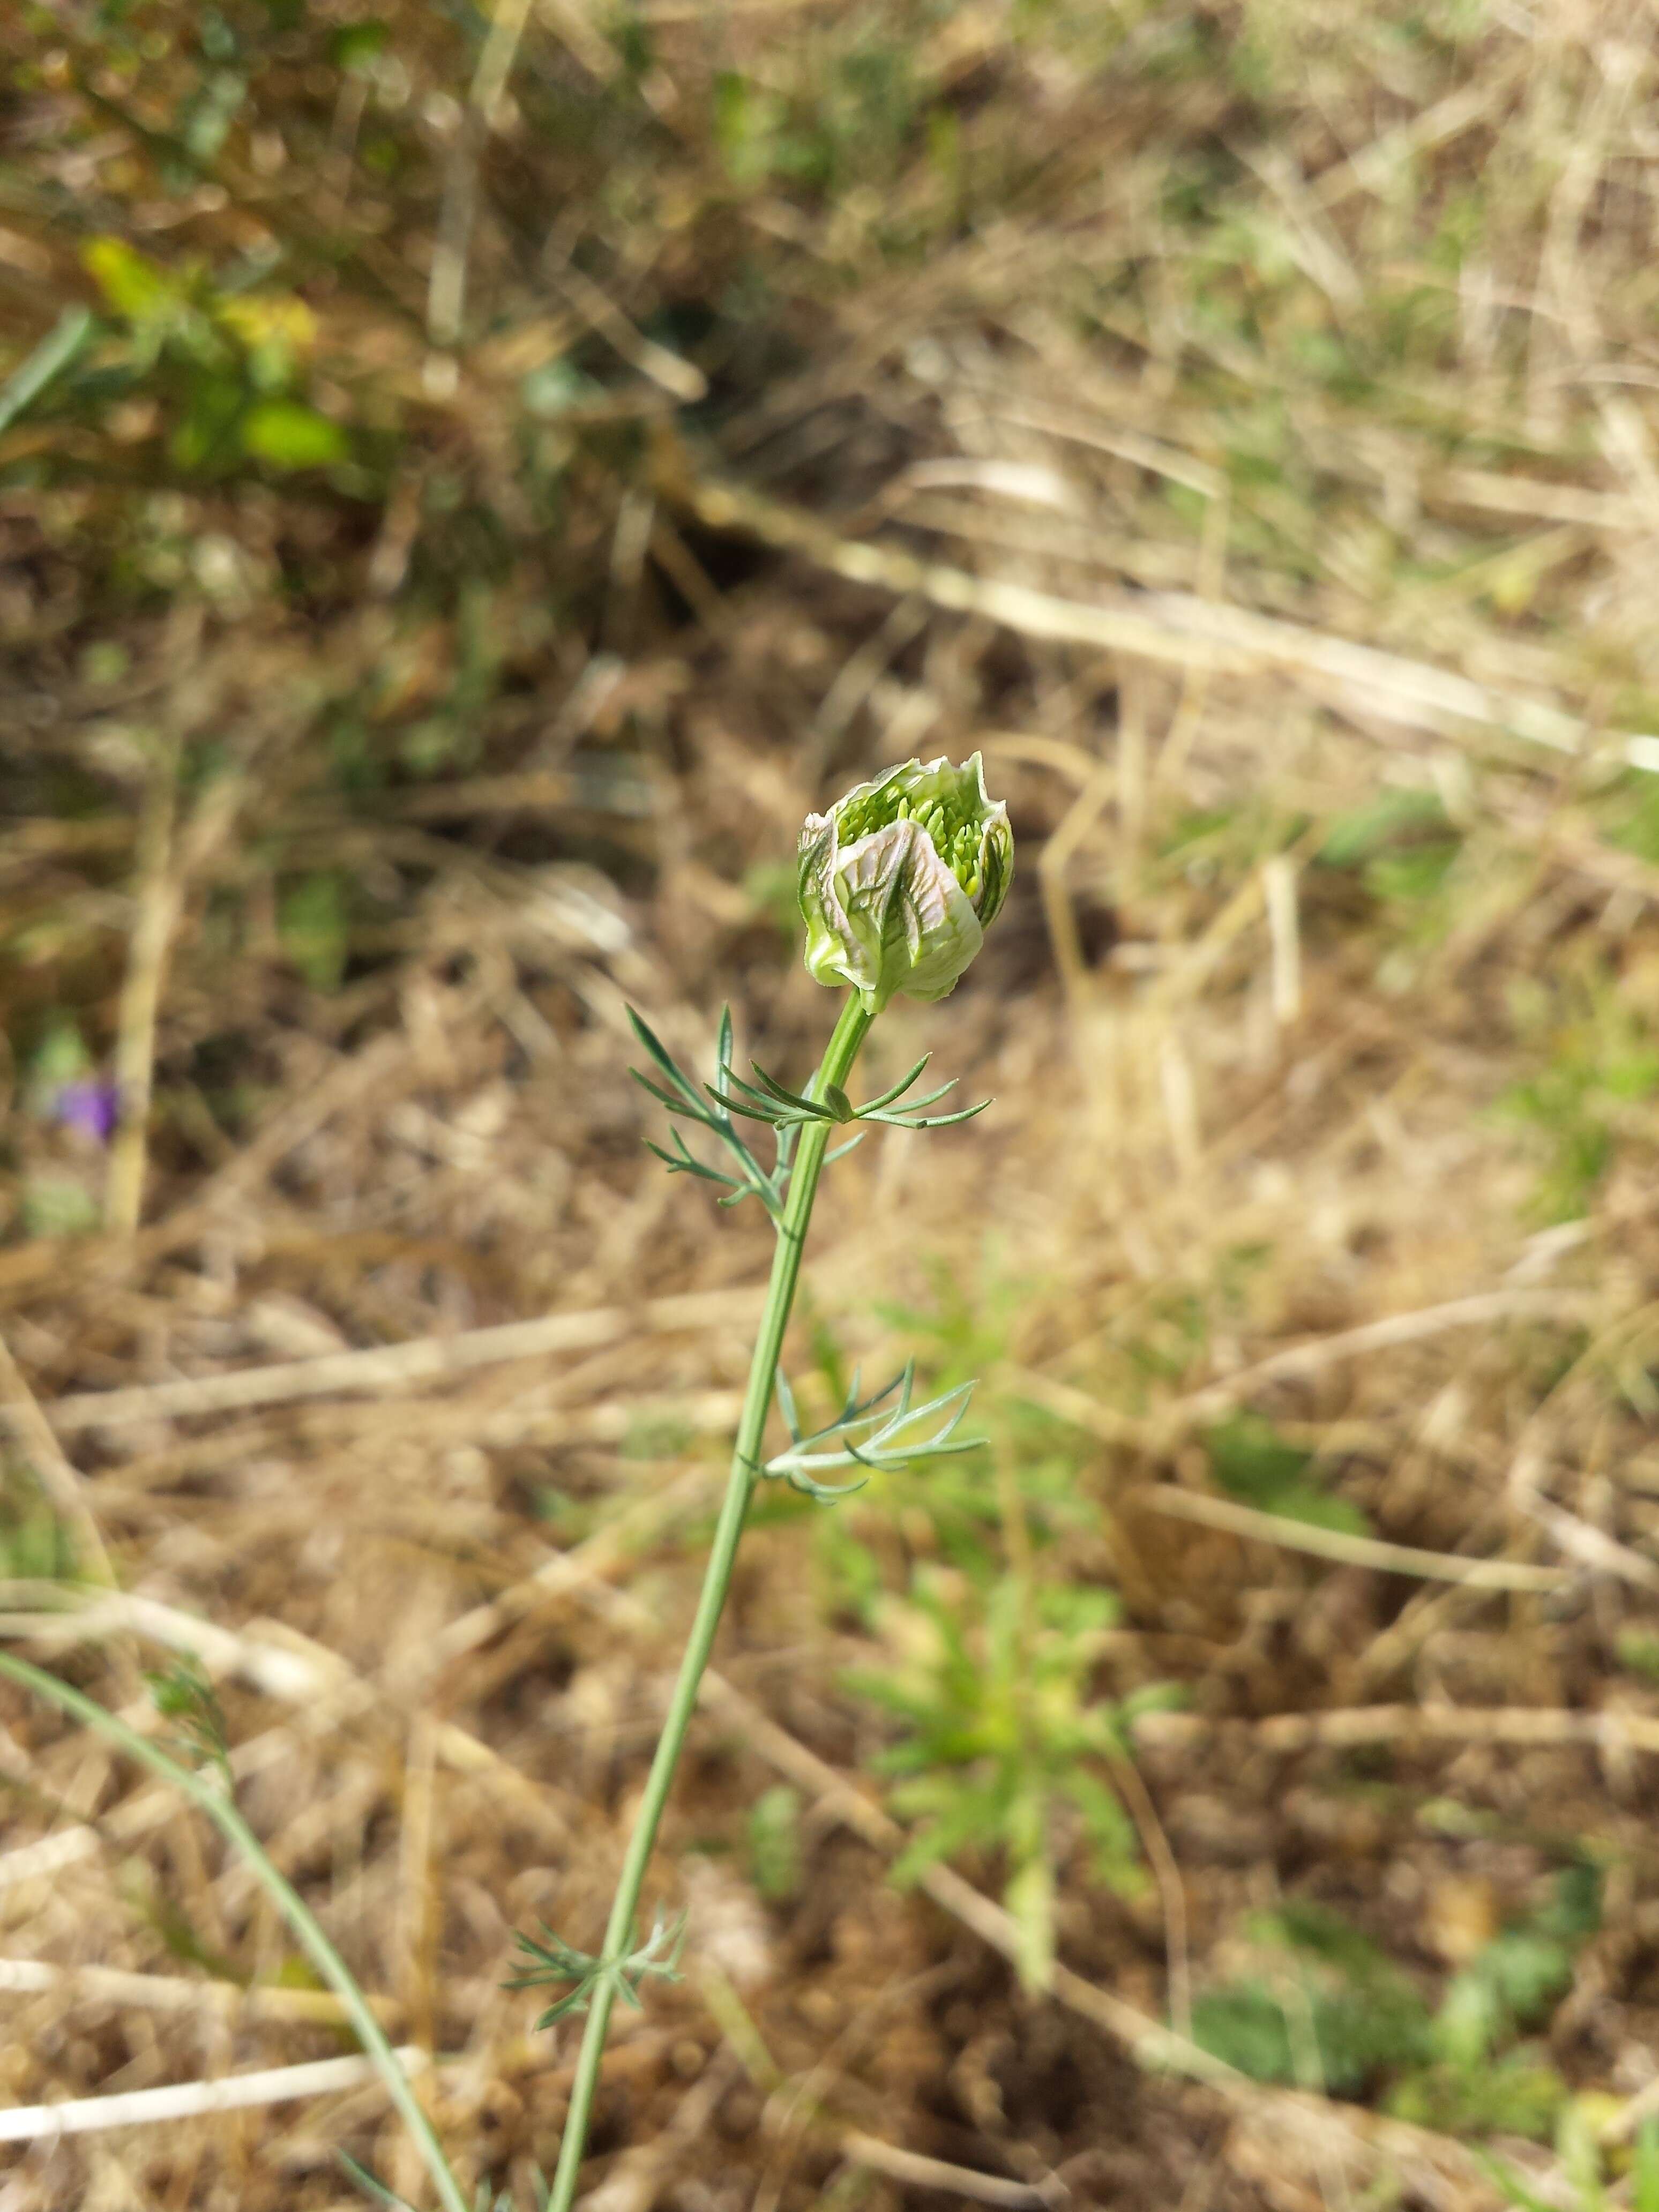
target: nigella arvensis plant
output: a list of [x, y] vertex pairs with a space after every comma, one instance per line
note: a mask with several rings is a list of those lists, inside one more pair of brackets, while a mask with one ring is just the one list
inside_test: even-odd
[[[538, 2025], [586, 2010], [556, 2173], [544, 2212], [569, 2212], [577, 2185], [610, 2016], [617, 1998], [638, 2006], [645, 1981], [675, 1976], [680, 1932], [659, 1918], [643, 1938], [635, 1923], [642, 1883], [724, 1604], [748, 1507], [762, 1480], [778, 1480], [825, 1504], [858, 1487], [871, 1473], [972, 1449], [959, 1431], [971, 1383], [917, 1403], [909, 1367], [884, 1389], [861, 1397], [856, 1376], [846, 1401], [821, 1426], [807, 1427], [779, 1364], [821, 1170], [875, 1125], [922, 1131], [966, 1121], [983, 1108], [930, 1114], [953, 1085], [915, 1095], [925, 1058], [890, 1089], [855, 1106], [846, 1087], [869, 1026], [896, 993], [932, 1001], [948, 994], [975, 954], [1009, 885], [1013, 853], [1006, 808], [988, 799], [977, 755], [964, 766], [910, 762], [851, 792], [827, 814], [809, 817], [799, 845], [799, 891], [811, 975], [848, 992], [817, 1072], [795, 1092], [756, 1065], [752, 1081], [734, 1073], [730, 1014], [720, 1021], [714, 1084], [698, 1084], [636, 1016], [632, 1024], [652, 1066], [637, 1079], [667, 1110], [714, 1141], [694, 1152], [677, 1127], [672, 1151], [653, 1146], [669, 1167], [720, 1186], [724, 1206], [754, 1196], [774, 1222], [777, 1243], [726, 1491], [698, 1604], [598, 1954], [582, 1953], [550, 1931], [518, 1938], [527, 1959], [514, 1986], [560, 1984], [564, 1990]], [[446, 2212], [469, 2212], [468, 2197], [378, 2015], [305, 1899], [276, 1865], [234, 1801], [233, 1765], [211, 1685], [198, 1668], [152, 1679], [159, 1710], [185, 1723], [178, 1757], [72, 1686], [0, 1649], [0, 1672], [112, 1741], [191, 1801], [245, 1859], [330, 1987], [391, 2096]], [[59, 1092], [58, 1116], [100, 1142], [118, 1121], [119, 1102], [108, 1085], [86, 1083]], [[376, 2202], [412, 2212], [409, 2201], [341, 2155]], [[765, 1433], [775, 1396], [788, 1440], [768, 1455]], [[507, 2198], [481, 2184], [471, 2212], [506, 2212]], [[753, 1124], [772, 1131], [770, 1166], [752, 1149]], [[851, 1135], [831, 1152], [831, 1133], [842, 1127]]]
[[[797, 1092], [755, 1065], [752, 1082], [734, 1073], [730, 1014], [720, 1022], [714, 1082], [704, 1085], [684, 1071], [637, 1015], [632, 1024], [652, 1066], [635, 1076], [667, 1112], [700, 1129], [720, 1148], [714, 1159], [693, 1151], [676, 1127], [672, 1152], [652, 1146], [670, 1168], [722, 1186], [725, 1206], [754, 1196], [775, 1222], [776, 1249], [725, 1495], [697, 1608], [598, 1955], [581, 1953], [557, 1936], [519, 1938], [528, 1959], [515, 1986], [561, 1983], [566, 1992], [538, 2024], [587, 2011], [548, 2212], [568, 2212], [575, 2193], [611, 2011], [617, 1997], [636, 2005], [643, 1982], [674, 1975], [679, 1936], [659, 1920], [643, 1940], [635, 1921], [640, 1893], [725, 1601], [747, 1510], [760, 1481], [779, 1479], [825, 1503], [860, 1486], [870, 1473], [973, 1448], [958, 1432], [971, 1383], [917, 1404], [909, 1367], [883, 1390], [860, 1397], [856, 1378], [845, 1404], [820, 1428], [805, 1429], [779, 1364], [821, 1170], [876, 1124], [920, 1131], [966, 1121], [983, 1108], [929, 1115], [952, 1085], [913, 1097], [926, 1060], [881, 1095], [854, 1106], [845, 1088], [871, 1024], [896, 993], [929, 1002], [947, 995], [974, 957], [1008, 890], [1013, 847], [1006, 806], [987, 796], [978, 755], [963, 766], [911, 761], [854, 788], [825, 814], [809, 816], [800, 839], [799, 891], [807, 929], [806, 966], [819, 982], [848, 991], [817, 1071]], [[769, 1456], [764, 1435], [775, 1395], [789, 1437]], [[770, 1167], [751, 1148], [753, 1124], [774, 1132]], [[849, 1127], [851, 1139], [830, 1151], [831, 1134]]]

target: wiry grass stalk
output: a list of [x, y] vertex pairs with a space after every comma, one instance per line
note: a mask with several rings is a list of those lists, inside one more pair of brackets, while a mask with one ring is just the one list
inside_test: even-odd
[[[606, 1962], [620, 1963], [632, 1948], [640, 1893], [726, 1596], [746, 1514], [761, 1471], [762, 1443], [831, 1124], [811, 1121], [801, 1129], [734, 1449], [729, 1482], [718, 1522], [696, 1615], [622, 1869], [601, 1953]], [[569, 2212], [575, 2193], [616, 1989], [615, 1974], [600, 1975], [593, 1987], [547, 2212]], [[854, 994], [848, 999], [807, 1095], [817, 1098], [846, 1082], [872, 1018]]]
[[0, 1672], [98, 1733], [180, 1792], [216, 1826], [270, 1896], [321, 1976], [340, 1997], [352, 2028], [381, 2076], [394, 2106], [410, 2133], [446, 2212], [472, 2212], [407, 2075], [355, 1977], [309, 1907], [269, 1857], [262, 1843], [228, 1795], [205, 1776], [183, 1765], [93, 1699], [48, 1673], [0, 1650]]

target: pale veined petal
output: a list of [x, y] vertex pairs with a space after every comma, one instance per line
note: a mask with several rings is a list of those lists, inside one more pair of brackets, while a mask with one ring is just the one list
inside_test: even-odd
[[896, 991], [927, 1001], [946, 995], [980, 949], [985, 927], [1001, 905], [1012, 870], [1012, 842], [1005, 805], [988, 799], [980, 755], [958, 768], [945, 758], [924, 764], [912, 760], [851, 791], [827, 814], [809, 816], [799, 844], [799, 899], [807, 927], [806, 965], [817, 981], [859, 989], [870, 1012], [878, 1011]]

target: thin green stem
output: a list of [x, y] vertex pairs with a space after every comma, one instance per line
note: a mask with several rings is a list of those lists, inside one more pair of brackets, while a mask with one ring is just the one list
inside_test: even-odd
[[4, 1651], [0, 1651], [1, 1672], [100, 1734], [183, 1794], [216, 1826], [264, 1886], [325, 1980], [334, 1989], [364, 2050], [376, 2067], [399, 2115], [416, 2142], [446, 2212], [471, 2212], [434, 2130], [393, 2048], [350, 1971], [309, 1908], [270, 1860], [259, 1839], [232, 1802], [201, 1775], [179, 1764], [101, 1705], [62, 1680]]
[[[749, 1504], [760, 1474], [762, 1443], [831, 1125], [813, 1121], [800, 1133], [734, 1449], [731, 1474], [713, 1543], [696, 1612], [620, 1875], [601, 1954], [607, 1962], [620, 1962], [632, 1948], [638, 1899], [722, 1612]], [[614, 1978], [606, 1974], [594, 1984], [547, 2212], [571, 2212], [615, 1992]], [[806, 1096], [821, 1097], [830, 1085], [844, 1085], [872, 1020], [856, 995], [848, 998]]]

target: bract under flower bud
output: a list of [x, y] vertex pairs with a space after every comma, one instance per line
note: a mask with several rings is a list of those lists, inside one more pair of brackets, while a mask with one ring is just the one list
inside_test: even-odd
[[799, 844], [799, 896], [809, 931], [805, 961], [814, 978], [827, 986], [848, 985], [860, 992], [867, 1012], [877, 1013], [896, 992], [928, 1002], [946, 996], [972, 960], [1005, 897], [1012, 871], [1012, 840], [1006, 805], [986, 794], [980, 755], [958, 768], [942, 757], [927, 764], [912, 760], [854, 789], [825, 814], [808, 816]]

